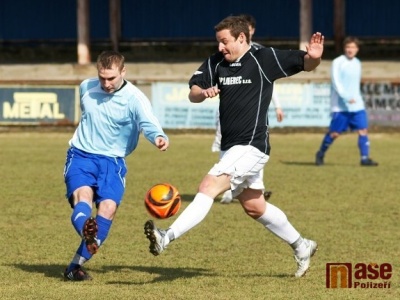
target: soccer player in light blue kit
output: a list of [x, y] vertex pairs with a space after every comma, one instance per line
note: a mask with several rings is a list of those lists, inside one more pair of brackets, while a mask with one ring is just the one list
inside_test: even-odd
[[[124, 57], [116, 51], [107, 51], [100, 54], [97, 61], [98, 78], [88, 79], [82, 82], [80, 86], [80, 102], [82, 113], [80, 122], [69, 144], [64, 172], [65, 182], [67, 191], [66, 196], [73, 210], [71, 217], [72, 225], [82, 240], [70, 264], [63, 273], [66, 280], [76, 281], [91, 280], [91, 276], [82, 267], [106, 240], [118, 207], [121, 203], [125, 188], [125, 177], [127, 170], [124, 157], [130, 154], [137, 146], [140, 133], [143, 132], [144, 136], [161, 151], [167, 150], [169, 142], [152, 110], [150, 102], [146, 96], [136, 87], [124, 79], [126, 71], [124, 64]], [[93, 204], [97, 209], [97, 215], [92, 218], [92, 208]]]
[[358, 146], [361, 158], [360, 161], [361, 166], [376, 166], [379, 164], [372, 160], [369, 156], [368, 119], [360, 89], [361, 77], [361, 62], [356, 56], [359, 50], [359, 42], [357, 38], [353, 37], [346, 37], [343, 43], [345, 53], [333, 60], [331, 71], [331, 102], [332, 118], [328, 132], [324, 137], [319, 150], [316, 154], [315, 163], [318, 167], [324, 164], [324, 157], [327, 150], [337, 137], [349, 128], [358, 131]]

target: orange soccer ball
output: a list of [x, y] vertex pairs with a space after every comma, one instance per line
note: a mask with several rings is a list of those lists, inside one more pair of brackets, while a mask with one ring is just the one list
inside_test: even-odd
[[172, 185], [168, 183], [161, 183], [155, 185], [148, 190], [145, 197], [145, 206], [149, 214], [154, 217], [159, 219], [163, 219], [168, 218], [175, 215], [179, 211], [181, 204], [181, 197], [177, 188]]

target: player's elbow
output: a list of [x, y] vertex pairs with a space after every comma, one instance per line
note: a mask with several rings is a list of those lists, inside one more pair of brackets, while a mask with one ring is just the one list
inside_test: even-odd
[[304, 71], [308, 72], [312, 71], [320, 64], [321, 60], [322, 59], [310, 59], [304, 62]]
[[195, 102], [195, 97], [191, 91], [188, 96], [190, 102]]
[[203, 95], [196, 93], [195, 93], [191, 91], [188, 96], [190, 102], [194, 103], [198, 103], [204, 101], [204, 99], [205, 99]]

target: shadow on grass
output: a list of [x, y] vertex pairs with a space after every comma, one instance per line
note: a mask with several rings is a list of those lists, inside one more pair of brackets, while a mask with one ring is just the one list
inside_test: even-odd
[[170, 282], [178, 279], [183, 278], [187, 279], [202, 276], [213, 277], [218, 276], [214, 273], [213, 273], [206, 269], [194, 268], [168, 268], [164, 267], [144, 266], [105, 266], [102, 268], [102, 272], [114, 272], [128, 269], [134, 271], [159, 275], [153, 279], [149, 281], [143, 282], [135, 282], [109, 281], [108, 284], [138, 284], [163, 282]]
[[311, 166], [316, 167], [315, 162], [308, 162], [308, 161], [306, 162], [302, 161], [304, 162], [297, 161], [299, 162], [293, 161], [284, 161], [280, 160], [279, 162], [286, 165], [290, 165], [307, 166]]
[[[191, 278], [201, 276], [217, 276], [207, 269], [193, 268], [169, 268], [149, 266], [130, 266], [103, 266], [99, 272], [101, 273], [114, 272], [119, 272], [123, 270], [129, 270], [151, 274], [158, 274], [159, 276], [146, 283], [165, 282], [169, 282], [181, 278]], [[56, 278], [63, 278], [63, 272], [66, 266], [58, 264], [46, 264], [36, 265], [20, 263], [18, 264], [12, 264], [8, 265], [19, 269], [25, 272], [42, 274], [47, 277]], [[125, 282], [116, 281], [107, 283], [111, 284], [142, 284], [145, 282]]]
[[259, 277], [276, 278], [280, 279], [295, 278], [293, 274], [287, 274], [279, 273], [281, 274], [270, 273], [264, 274], [266, 273], [254, 273], [256, 274], [250, 273], [252, 274], [243, 274], [236, 277], [240, 277], [253, 278]]
[[35, 265], [29, 264], [19, 263], [17, 264], [12, 264], [8, 265], [19, 269], [26, 272], [33, 273], [38, 273], [42, 274], [47, 277], [59, 278], [63, 278], [63, 273], [66, 267], [66, 265], [54, 264], [45, 264]]
[[322, 166], [317, 166], [316, 167], [315, 162], [303, 161], [284, 161], [280, 160], [279, 162], [285, 165], [300, 166], [308, 166], [316, 168], [330, 167], [335, 166], [350, 166], [352, 167], [354, 165], [350, 165], [345, 163], [336, 163], [338, 162], [332, 163], [324, 163], [324, 165]]

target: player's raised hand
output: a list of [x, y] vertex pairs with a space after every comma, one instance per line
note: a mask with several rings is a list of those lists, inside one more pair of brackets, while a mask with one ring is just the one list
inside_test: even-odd
[[319, 32], [315, 32], [311, 37], [309, 45], [306, 45], [306, 49], [307, 53], [311, 59], [317, 59], [321, 58], [323, 52], [324, 38], [324, 36]]
[[304, 70], [307, 71], [311, 71], [313, 70], [320, 64], [323, 51], [324, 37], [320, 32], [316, 32], [311, 37], [309, 45], [306, 46], [306, 49], [307, 53], [304, 58]]

